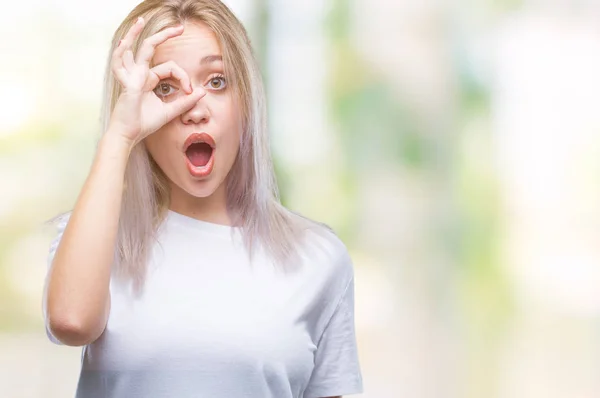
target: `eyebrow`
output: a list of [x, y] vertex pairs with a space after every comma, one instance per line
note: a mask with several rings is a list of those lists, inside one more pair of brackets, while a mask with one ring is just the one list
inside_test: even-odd
[[203, 57], [200, 61], [200, 65], [210, 64], [211, 63], [215, 62], [222, 61], [222, 56], [220, 55], [210, 55]]

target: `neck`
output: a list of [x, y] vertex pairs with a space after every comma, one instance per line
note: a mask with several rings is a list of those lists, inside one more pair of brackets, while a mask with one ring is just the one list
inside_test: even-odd
[[169, 209], [192, 218], [212, 223], [224, 225], [231, 225], [232, 221], [227, 211], [226, 204], [226, 199], [225, 184], [221, 184], [213, 194], [207, 197], [196, 197], [191, 195], [174, 184], [171, 184], [171, 191]]

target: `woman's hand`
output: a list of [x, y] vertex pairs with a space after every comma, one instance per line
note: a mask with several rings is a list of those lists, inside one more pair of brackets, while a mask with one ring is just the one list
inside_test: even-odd
[[[183, 69], [172, 61], [165, 62], [150, 69], [149, 65], [154, 54], [156, 47], [170, 38], [180, 35], [184, 29], [180, 26], [167, 28], [145, 39], [139, 49], [135, 62], [131, 48], [132, 43], [142, 30], [145, 22], [140, 17], [137, 22], [133, 25], [113, 53], [111, 64], [111, 70], [123, 89], [112, 112], [108, 130], [123, 137], [132, 147], [154, 132], [177, 116], [192, 108], [197, 101], [207, 93], [201, 88], [193, 90], [189, 77]], [[186, 94], [168, 102], [164, 102], [153, 92], [160, 81], [168, 78], [179, 80], [179, 87]]]

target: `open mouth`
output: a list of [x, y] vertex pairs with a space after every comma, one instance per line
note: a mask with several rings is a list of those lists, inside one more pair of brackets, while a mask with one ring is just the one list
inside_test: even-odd
[[205, 133], [194, 133], [187, 138], [183, 146], [183, 150], [187, 159], [187, 167], [190, 174], [194, 177], [199, 178], [208, 176], [212, 171], [214, 165], [215, 141], [211, 136]]
[[191, 164], [195, 167], [202, 167], [207, 165], [212, 155], [213, 151], [212, 147], [208, 144], [204, 142], [200, 142], [196, 143], [192, 143], [186, 150], [186, 154]]

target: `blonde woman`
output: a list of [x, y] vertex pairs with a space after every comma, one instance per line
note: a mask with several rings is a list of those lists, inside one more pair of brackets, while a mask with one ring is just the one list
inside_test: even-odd
[[73, 210], [60, 218], [58, 235], [51, 245], [43, 306], [47, 334], [54, 343], [83, 347], [81, 371], [77, 389], [78, 398], [198, 398], [330, 397], [363, 392], [355, 335], [353, 265], [344, 245], [329, 228], [286, 209], [280, 203], [268, 145], [263, 86], [246, 32], [231, 11], [218, 0], [145, 0], [130, 13], [114, 34], [107, 67], [103, 114], [103, 131], [91, 169]]

